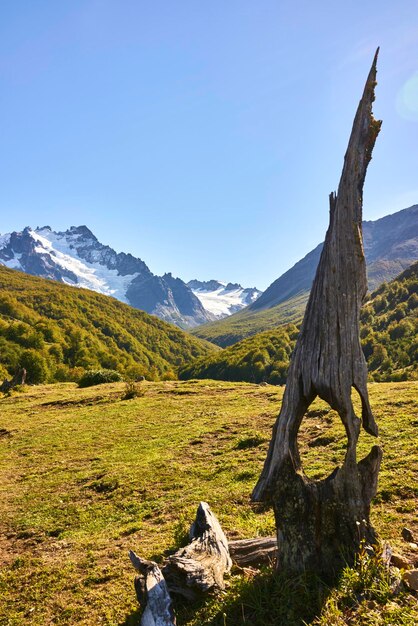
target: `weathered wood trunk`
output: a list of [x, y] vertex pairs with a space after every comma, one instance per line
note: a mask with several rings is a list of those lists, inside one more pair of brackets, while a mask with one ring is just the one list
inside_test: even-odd
[[129, 555], [131, 562], [140, 575], [135, 581], [135, 589], [139, 603], [145, 607], [141, 620], [141, 626], [175, 626], [176, 622], [171, 599], [167, 586], [162, 573], [156, 563], [141, 558], [131, 551]]
[[20, 368], [16, 373], [11, 380], [4, 380], [0, 388], [0, 392], [6, 393], [18, 385], [22, 385], [25, 384], [27, 372], [25, 368]]
[[[353, 410], [351, 394], [353, 388], [359, 393], [362, 405], [362, 423], [367, 432], [376, 436], [378, 431], [369, 403], [367, 388], [367, 368], [359, 337], [359, 320], [360, 308], [367, 291], [365, 260], [362, 243], [362, 192], [367, 168], [381, 123], [373, 118], [372, 109], [376, 79], [376, 53], [354, 121], [337, 194], [330, 195], [330, 223], [299, 337], [292, 357], [281, 410], [273, 431], [272, 439], [263, 471], [253, 493], [253, 500], [272, 500], [275, 515], [278, 543], [278, 567], [297, 572], [309, 569], [331, 577], [347, 562], [351, 562], [362, 540], [372, 541], [376, 538], [369, 521], [370, 502], [376, 491], [382, 451], [375, 445], [366, 458], [357, 463], [356, 448], [360, 431], [360, 422]], [[307, 409], [318, 395], [338, 412], [345, 427], [348, 441], [344, 464], [323, 481], [314, 481], [307, 478], [302, 467], [297, 440], [298, 431]]]
[[190, 529], [190, 536], [191, 542], [185, 547], [168, 557], [162, 571], [171, 591], [182, 595], [191, 600], [195, 598], [197, 593], [213, 590], [225, 589], [224, 574], [230, 571], [232, 564], [229, 552], [227, 539], [216, 517], [206, 502], [200, 502], [195, 520]]
[[231, 541], [228, 545], [232, 561], [239, 566], [244, 567], [259, 567], [263, 565], [271, 565], [276, 563], [277, 553], [277, 537], [261, 537], [248, 539]]
[[195, 520], [190, 529], [190, 536], [191, 542], [166, 559], [161, 569], [153, 562], [140, 558], [131, 550], [129, 554], [131, 562], [140, 575], [135, 580], [136, 595], [141, 606], [145, 607], [140, 626], [170, 626], [175, 623], [175, 618], [170, 593], [180, 595], [191, 601], [195, 600], [201, 593], [224, 589], [224, 574], [230, 571], [232, 563], [229, 553], [227, 540], [217, 519], [206, 502], [200, 502]]

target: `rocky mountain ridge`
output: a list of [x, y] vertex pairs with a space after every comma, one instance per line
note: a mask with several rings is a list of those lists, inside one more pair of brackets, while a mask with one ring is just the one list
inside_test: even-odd
[[[271, 284], [255, 302], [225, 319], [206, 324], [192, 331], [198, 336], [223, 347], [231, 345], [244, 338], [289, 322], [298, 323], [302, 318], [323, 246], [322, 242]], [[363, 222], [363, 242], [366, 259], [369, 290], [372, 291], [385, 282], [392, 280], [418, 259], [418, 204], [376, 220]]]
[[108, 246], [101, 244], [92, 232], [84, 225], [77, 227], [73, 226], [65, 232], [55, 232], [48, 226], [33, 228], [27, 227], [22, 231], [0, 236], [0, 264], [23, 271], [29, 274], [51, 279], [67, 284], [86, 288], [111, 296], [134, 307], [145, 311], [183, 328], [190, 328], [217, 318], [207, 311], [189, 287], [180, 279], [173, 278], [170, 273], [161, 277], [154, 275], [144, 262], [130, 254], [116, 252]]
[[[363, 221], [363, 242], [366, 259], [369, 290], [373, 291], [383, 282], [393, 279], [418, 259], [418, 204], [408, 208], [386, 216], [374, 221]], [[255, 311], [272, 307], [298, 294], [309, 291], [313, 281], [323, 246], [322, 242], [269, 286], [256, 302], [250, 305], [250, 310]]]

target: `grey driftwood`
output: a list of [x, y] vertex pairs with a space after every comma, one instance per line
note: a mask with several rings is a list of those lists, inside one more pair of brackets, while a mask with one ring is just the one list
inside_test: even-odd
[[264, 565], [273, 565], [276, 563], [277, 549], [277, 538], [273, 536], [269, 537], [263, 537], [240, 540], [230, 541], [228, 544], [230, 555], [233, 563], [242, 567], [253, 567], [257, 568]]
[[227, 540], [219, 522], [207, 503], [201, 502], [198, 508], [195, 520], [190, 529], [190, 543], [185, 547], [180, 549], [174, 554], [168, 557], [162, 570], [170, 590], [189, 599], [194, 599], [197, 593], [215, 590], [224, 589], [224, 574], [230, 571], [232, 564]]
[[198, 507], [196, 517], [190, 529], [190, 543], [186, 546], [167, 558], [160, 570], [156, 563], [142, 559], [133, 552], [129, 552], [130, 560], [139, 574], [135, 581], [135, 587], [138, 600], [145, 609], [142, 617], [141, 626], [169, 626], [175, 622], [170, 593], [174, 593], [182, 596], [189, 600], [194, 600], [201, 593], [225, 589], [224, 574], [230, 571], [232, 564], [227, 540], [217, 519], [206, 502], [201, 502]]
[[[378, 429], [370, 407], [367, 388], [367, 368], [359, 337], [359, 313], [367, 288], [365, 261], [362, 242], [362, 192], [367, 168], [381, 124], [372, 115], [376, 77], [377, 52], [374, 59], [354, 121], [337, 193], [330, 194], [330, 222], [299, 337], [292, 357], [280, 413], [275, 425], [265, 465], [252, 497], [254, 501], [271, 500], [275, 514], [278, 542], [278, 567], [297, 572], [307, 569], [332, 576], [347, 562], [352, 561], [361, 541], [374, 542], [375, 534], [369, 520], [370, 502], [376, 491], [382, 451], [375, 445], [366, 458], [357, 463], [356, 450], [361, 424], [352, 406], [351, 395], [353, 387], [361, 397], [363, 428], [377, 437]], [[317, 395], [338, 412], [344, 425], [348, 441], [344, 463], [324, 481], [309, 480], [303, 470], [297, 440], [298, 431], [306, 411]]]
[[172, 626], [176, 624], [174, 612], [170, 595], [165, 581], [161, 571], [156, 563], [140, 558], [132, 550], [129, 555], [131, 561], [136, 570], [140, 574], [135, 581], [135, 587], [138, 600], [141, 605], [145, 607], [141, 620], [141, 626]]

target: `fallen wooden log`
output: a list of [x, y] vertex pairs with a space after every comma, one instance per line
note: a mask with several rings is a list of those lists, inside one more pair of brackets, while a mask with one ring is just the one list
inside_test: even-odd
[[233, 563], [241, 567], [258, 567], [265, 565], [275, 564], [277, 553], [277, 538], [272, 536], [270, 537], [264, 537], [232, 541], [228, 543], [230, 555]]
[[232, 541], [228, 542], [219, 522], [207, 503], [200, 502], [195, 520], [190, 529], [190, 544], [167, 557], [160, 569], [156, 563], [138, 557], [132, 550], [128, 555], [139, 575], [135, 580], [135, 588], [138, 601], [145, 608], [140, 626], [170, 626], [175, 623], [171, 594], [180, 595], [192, 602], [203, 593], [225, 589], [224, 575], [229, 572], [233, 563], [241, 567], [255, 567], [276, 562], [277, 542], [276, 537], [266, 537]]
[[16, 373], [11, 380], [4, 380], [0, 387], [0, 392], [7, 393], [12, 389], [18, 385], [22, 385], [25, 384], [27, 372], [25, 368], [20, 368]]
[[214, 590], [224, 589], [225, 585], [223, 578], [224, 574], [230, 571], [232, 563], [229, 553], [227, 540], [217, 519], [206, 502], [200, 502], [195, 520], [190, 529], [190, 536], [191, 542], [186, 546], [167, 558], [161, 570], [156, 563], [140, 558], [131, 550], [129, 554], [131, 562], [140, 575], [135, 580], [135, 587], [137, 598], [141, 606], [145, 606], [140, 626], [170, 626], [176, 623], [170, 593], [180, 594], [187, 599], [193, 601], [199, 593]]

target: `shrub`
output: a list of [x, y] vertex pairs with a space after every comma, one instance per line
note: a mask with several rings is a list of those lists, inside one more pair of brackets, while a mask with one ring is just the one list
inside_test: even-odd
[[5, 366], [4, 365], [0, 363], [0, 382], [2, 382], [4, 380], [9, 378], [9, 373]]
[[124, 393], [122, 399], [128, 400], [137, 397], [142, 397], [145, 392], [143, 386], [139, 383], [131, 380], [126, 382], [125, 387]]
[[46, 381], [48, 376], [49, 372], [46, 360], [40, 353], [33, 349], [29, 349], [22, 352], [20, 359], [20, 364], [27, 372], [26, 382], [32, 384], [38, 384]]
[[122, 381], [122, 377], [120, 373], [114, 370], [104, 369], [100, 369], [98, 370], [90, 370], [85, 373], [79, 381], [79, 387], [87, 387], [107, 383], [117, 382]]

